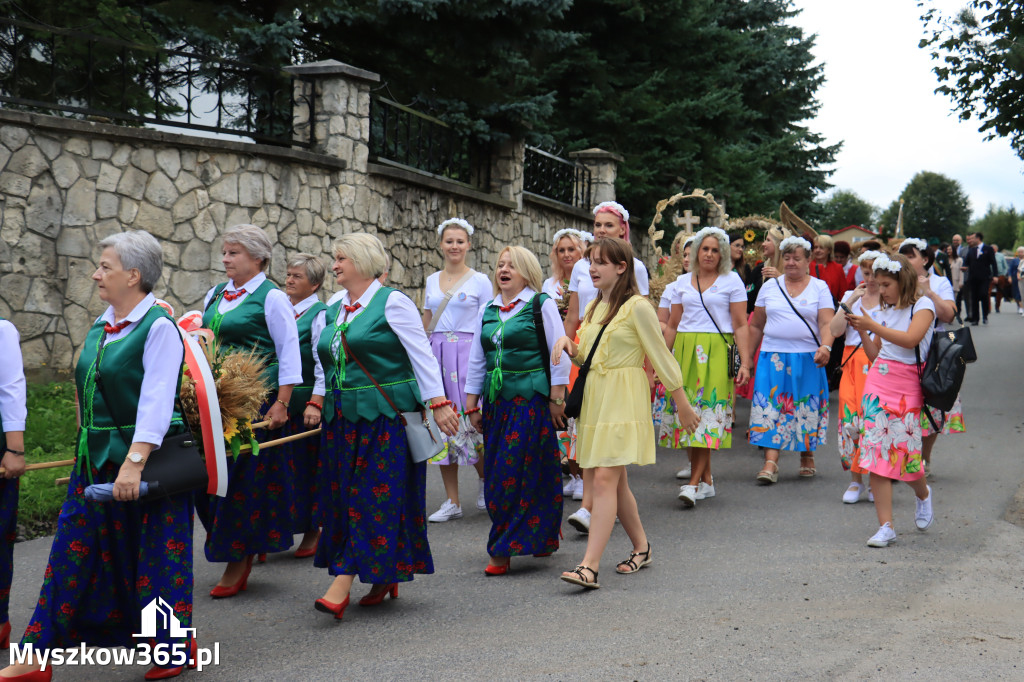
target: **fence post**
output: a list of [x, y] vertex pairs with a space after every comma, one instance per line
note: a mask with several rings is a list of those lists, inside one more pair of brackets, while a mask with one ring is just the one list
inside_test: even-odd
[[597, 148], [591, 148], [585, 150], [569, 153], [569, 157], [577, 160], [590, 169], [592, 186], [591, 201], [594, 206], [605, 201], [614, 201], [616, 197], [615, 185], [618, 165], [625, 160], [620, 155]]
[[380, 82], [379, 74], [354, 67], [334, 59], [286, 67], [287, 71], [295, 76], [293, 99], [293, 123], [296, 139], [304, 143], [313, 142], [312, 151], [327, 154], [345, 160], [349, 170], [366, 174], [369, 151], [370, 129], [370, 91], [372, 86]]
[[491, 191], [504, 199], [516, 202], [517, 210], [521, 211], [523, 206], [525, 141], [520, 138], [507, 140], [496, 144], [492, 158], [491, 181]]

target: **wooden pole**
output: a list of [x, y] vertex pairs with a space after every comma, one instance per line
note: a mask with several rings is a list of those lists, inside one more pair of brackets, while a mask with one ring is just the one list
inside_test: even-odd
[[[316, 429], [270, 441], [263, 443], [259, 443], [260, 450], [298, 440], [307, 438], [319, 434], [322, 430], [318, 428]], [[242, 445], [239, 452], [246, 452], [251, 450], [251, 447], [247, 445]]]
[[270, 423], [270, 420], [267, 420], [250, 425], [250, 429], [256, 429], [268, 427]]
[[[26, 472], [30, 471], [69, 466], [73, 465], [75, 460], [73, 459], [66, 460], [63, 460], [50, 462], [46, 462], [30, 464], [26, 466]], [[2, 475], [6, 472], [4, 468], [0, 467], [0, 475]]]

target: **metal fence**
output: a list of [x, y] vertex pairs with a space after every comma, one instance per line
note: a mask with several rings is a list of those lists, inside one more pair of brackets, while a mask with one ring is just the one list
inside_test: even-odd
[[282, 70], [155, 45], [148, 46], [75, 31], [49, 27], [0, 16], [0, 103], [7, 107], [27, 109], [55, 115], [108, 119], [121, 123], [162, 125], [250, 138], [255, 141], [283, 145], [312, 146], [315, 140], [293, 141], [293, 76]]
[[590, 170], [581, 163], [569, 161], [534, 147], [527, 146], [525, 150], [524, 167], [524, 190], [528, 192], [587, 210], [591, 205], [592, 178]]
[[490, 150], [486, 145], [474, 142], [470, 137], [462, 134], [440, 120], [383, 97], [373, 96], [371, 102], [370, 156], [375, 160], [385, 160], [456, 181], [485, 192], [490, 191], [490, 175], [491, 159]]

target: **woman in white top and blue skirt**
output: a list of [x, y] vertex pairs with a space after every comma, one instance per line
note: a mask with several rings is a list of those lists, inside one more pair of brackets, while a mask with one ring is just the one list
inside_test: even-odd
[[[485, 307], [492, 297], [492, 286], [487, 276], [470, 268], [465, 262], [475, 227], [459, 217], [443, 221], [437, 228], [445, 268], [428, 276], [426, 283], [423, 323], [428, 335], [432, 351], [439, 365], [446, 395], [453, 401], [456, 412], [462, 414], [466, 405], [465, 383], [473, 335]], [[485, 509], [482, 449], [482, 438], [470, 425], [468, 419], [462, 418], [457, 436], [446, 439], [446, 449], [432, 461], [439, 464], [447, 498], [440, 508], [429, 517], [430, 522], [444, 522], [463, 517], [458, 479], [460, 466], [474, 466], [479, 482], [476, 503], [478, 509]]]
[[750, 419], [749, 438], [751, 444], [765, 447], [765, 464], [757, 476], [758, 484], [769, 485], [778, 481], [778, 461], [780, 450], [800, 451], [801, 455], [800, 477], [815, 476], [813, 453], [824, 441], [827, 429], [829, 388], [824, 368], [828, 360], [833, 339], [829, 326], [834, 313], [831, 293], [826, 283], [809, 275], [808, 267], [811, 245], [806, 239], [793, 236], [783, 240], [779, 247], [784, 274], [773, 280], [766, 281], [759, 291], [750, 325], [750, 348], [760, 347]]

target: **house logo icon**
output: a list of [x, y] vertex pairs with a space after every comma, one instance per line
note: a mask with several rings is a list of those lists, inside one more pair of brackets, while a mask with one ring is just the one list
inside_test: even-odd
[[142, 631], [132, 637], [143, 638], [155, 638], [158, 631], [166, 631], [169, 636], [173, 638], [184, 637], [195, 638], [196, 628], [184, 628], [174, 614], [173, 607], [160, 597], [156, 597], [143, 608], [141, 613]]

